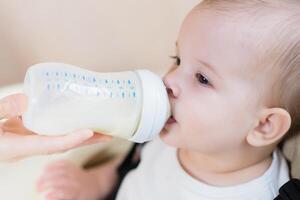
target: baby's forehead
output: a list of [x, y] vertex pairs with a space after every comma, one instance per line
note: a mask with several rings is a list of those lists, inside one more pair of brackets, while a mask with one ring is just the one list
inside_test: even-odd
[[[241, 9], [237, 10], [230, 10], [220, 11], [213, 8], [209, 8], [198, 5], [187, 16], [183, 23], [178, 39], [180, 43], [187, 43], [186, 48], [188, 47], [202, 56], [206, 56], [211, 57], [212, 60], [225, 63], [231, 60], [232, 66], [236, 66], [240, 69], [247, 70], [254, 72], [258, 72], [265, 69], [264, 66], [267, 66], [274, 58], [274, 50], [279, 42], [277, 38], [285, 31], [283, 28], [283, 24], [288, 24], [286, 19], [288, 19], [291, 14], [285, 10], [274, 13], [269, 9], [261, 9], [255, 12], [252, 10], [245, 10]], [[273, 53], [270, 53], [272, 49]]]
[[178, 39], [179, 48], [180, 54], [190, 54], [197, 58], [206, 60], [208, 62], [214, 63], [220, 70], [231, 72], [227, 71], [230, 69], [235, 71], [240, 70], [244, 72], [249, 71], [253, 71], [253, 66], [256, 66], [258, 59], [261, 54], [258, 47], [258, 43], [262, 42], [258, 35], [256, 30], [249, 26], [241, 19], [238, 20], [229, 16], [224, 16], [209, 10], [196, 10], [194, 9], [186, 18], [182, 26]]

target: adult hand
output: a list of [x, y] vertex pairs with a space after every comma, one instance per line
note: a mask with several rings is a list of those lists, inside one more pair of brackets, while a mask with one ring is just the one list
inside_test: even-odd
[[58, 160], [60, 161], [55, 161], [46, 166], [42, 174], [39, 178], [36, 185], [37, 191], [43, 195], [45, 200], [97, 200], [102, 199], [102, 187], [108, 185], [110, 180], [106, 183], [100, 185], [98, 178], [101, 175], [107, 177], [109, 174], [104, 170], [101, 171], [97, 170], [98, 174], [90, 170], [86, 170], [76, 165], [70, 161], [64, 160]]
[[7, 121], [0, 123], [0, 161], [8, 161], [15, 160], [29, 156], [36, 155], [49, 154], [66, 151], [67, 150], [84, 145], [107, 141], [111, 140], [112, 137], [98, 133], [94, 135], [94, 132], [90, 130], [79, 130], [64, 136], [41, 136], [34, 133], [30, 131], [23, 126], [22, 120], [20, 116], [26, 110], [27, 104], [27, 97], [22, 94], [16, 94], [0, 99], [0, 119]]

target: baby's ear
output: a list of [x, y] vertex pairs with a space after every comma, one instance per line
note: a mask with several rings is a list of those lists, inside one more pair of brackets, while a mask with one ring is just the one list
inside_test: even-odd
[[248, 143], [252, 146], [258, 147], [265, 146], [276, 143], [277, 142], [284, 136], [289, 129], [291, 125], [291, 119], [290, 115], [285, 109], [279, 108], [266, 108], [264, 109], [263, 109], [257, 121], [257, 123], [252, 131], [248, 133], [247, 138], [246, 138]]

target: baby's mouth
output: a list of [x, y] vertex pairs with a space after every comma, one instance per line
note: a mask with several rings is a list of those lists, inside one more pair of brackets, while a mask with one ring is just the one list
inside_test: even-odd
[[172, 114], [168, 120], [167, 120], [166, 124], [172, 124], [178, 122], [176, 120], [173, 116]]

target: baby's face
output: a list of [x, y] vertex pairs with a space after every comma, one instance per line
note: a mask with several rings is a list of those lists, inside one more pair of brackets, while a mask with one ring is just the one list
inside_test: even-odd
[[213, 153], [225, 151], [235, 151], [237, 148], [246, 143], [245, 139], [246, 135], [254, 126], [255, 118], [262, 103], [262, 98], [258, 95], [256, 83], [253, 81], [262, 74], [256, 74], [256, 61], [255, 48], [251, 49], [251, 39], [247, 39], [252, 36], [247, 34], [247, 28], [244, 27], [242, 22], [235, 21], [231, 18], [226, 16], [218, 15], [211, 11], [198, 10], [194, 10], [187, 17], [182, 26], [177, 42], [177, 54], [178, 58], [177, 62], [178, 66], [172, 66], [172, 69], [164, 76], [164, 81], [169, 90], [170, 101], [173, 115], [176, 121], [176, 123], [166, 124], [161, 133], [161, 137], [166, 143], [176, 147], [183, 148], [196, 149], [208, 153]]

